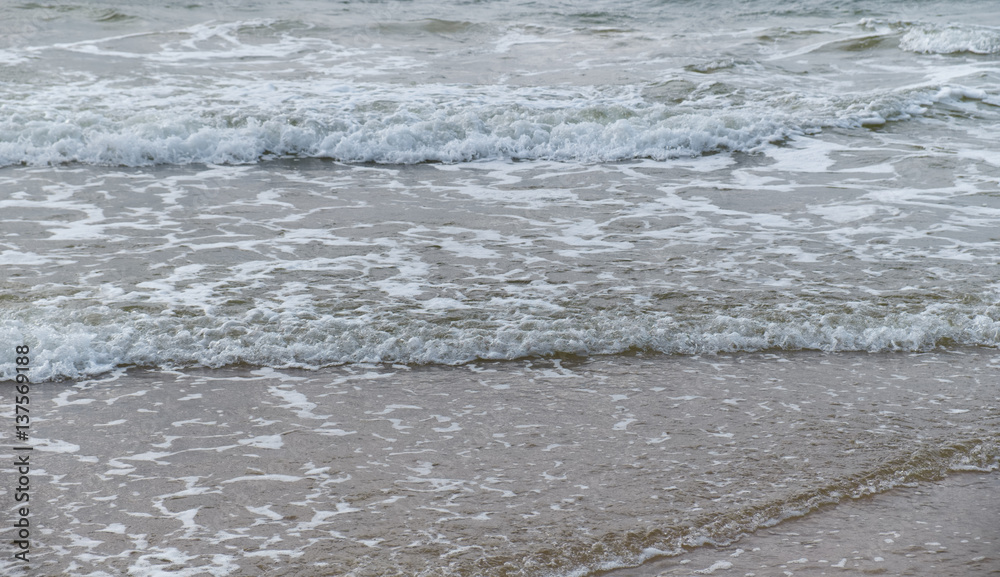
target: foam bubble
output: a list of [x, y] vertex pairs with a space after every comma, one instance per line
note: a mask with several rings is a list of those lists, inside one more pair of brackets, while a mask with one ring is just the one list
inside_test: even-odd
[[696, 92], [683, 104], [670, 104], [641, 97], [642, 86], [577, 88], [429, 85], [405, 88], [372, 84], [352, 84], [330, 79], [266, 83], [232, 80], [196, 91], [178, 85], [164, 95], [143, 87], [111, 90], [102, 82], [47, 90], [4, 105], [8, 118], [0, 123], [0, 165], [76, 163], [131, 166], [201, 163], [253, 163], [263, 159], [286, 156], [318, 157], [350, 162], [409, 163], [505, 159], [611, 161], [640, 158], [667, 159], [723, 150], [748, 151], [829, 126], [858, 127], [909, 119], [933, 101], [924, 93], [901, 96], [896, 92], [821, 97], [785, 91], [764, 90], [748, 99]]
[[906, 51], [921, 53], [944, 54], [970, 53], [987, 55], [1000, 53], [1000, 29], [986, 27], [965, 25], [953, 25], [942, 27], [927, 25], [915, 25], [904, 33], [900, 39], [899, 47]]
[[[499, 312], [486, 321], [472, 317], [446, 322], [381, 315], [349, 320], [327, 316], [306, 319], [294, 312], [276, 313], [271, 321], [261, 324], [253, 311], [242, 317], [161, 318], [142, 314], [91, 310], [76, 314], [52, 308], [28, 322], [7, 317], [0, 324], [0, 331], [12, 342], [36, 343], [32, 372], [34, 381], [82, 377], [105, 373], [118, 366], [194, 366], [219, 367], [240, 364], [261, 366], [315, 368], [346, 363], [460, 364], [481, 359], [508, 359], [566, 354], [586, 356], [618, 353], [634, 349], [670, 354], [709, 354], [740, 351], [783, 350], [864, 351], [926, 351], [945, 344], [1000, 347], [1000, 321], [995, 307], [976, 305], [930, 305], [920, 312], [880, 314], [871, 307], [860, 306], [853, 312], [806, 312], [778, 321], [767, 312], [752, 310], [678, 318], [662, 313], [635, 313], [625, 310], [574, 313], [559, 319]], [[0, 365], [2, 377], [12, 379], [16, 369], [11, 359]]]

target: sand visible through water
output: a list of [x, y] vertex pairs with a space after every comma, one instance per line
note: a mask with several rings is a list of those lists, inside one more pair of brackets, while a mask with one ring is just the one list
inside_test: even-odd
[[[129, 370], [92, 381], [49, 383], [33, 387], [34, 571], [49, 575], [503, 575], [580, 575], [625, 567], [622, 575], [684, 574], [710, 570], [722, 574], [818, 574], [840, 568], [893, 574], [976, 575], [999, 571], [996, 474], [998, 457], [996, 355], [980, 348], [921, 354], [744, 354], [697, 357], [647, 356], [483, 362], [457, 367], [354, 366], [313, 371], [263, 369]], [[22, 574], [6, 558], [0, 565], [3, 574]]]

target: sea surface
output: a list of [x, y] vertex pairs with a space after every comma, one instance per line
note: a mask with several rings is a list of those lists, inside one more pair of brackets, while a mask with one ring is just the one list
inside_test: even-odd
[[[122, 395], [228, 379], [211, 411], [239, 401], [242, 380], [279, 379], [270, 395], [322, 395], [364, 374], [458, 398], [473, 374], [498, 371], [511, 382], [489, 378], [489, 392], [569, 371], [566, 382], [617, 403], [637, 386], [669, 406], [702, 398], [730, 408], [826, 402], [859, 385], [882, 400], [875, 411], [809, 412], [803, 424], [829, 436], [840, 426], [877, 435], [877, 426], [902, 426], [903, 440], [870, 445], [864, 460], [848, 458], [855, 439], [818, 446], [819, 478], [840, 480], [733, 504], [734, 526], [716, 531], [717, 517], [685, 518], [689, 532], [671, 532], [678, 515], [638, 517], [651, 487], [668, 487], [668, 465], [623, 485], [621, 512], [584, 531], [548, 504], [481, 529], [440, 530], [433, 502], [410, 509], [408, 525], [350, 541], [373, 556], [309, 552], [306, 566], [355, 575], [583, 575], [734, 538], [829, 503], [963, 470], [992, 471], [1000, 464], [997, 348], [1000, 344], [1000, 5], [993, 1], [687, 1], [325, 2], [320, 0], [167, 2], [3, 2], [0, 38], [0, 379], [14, 379], [14, 346], [31, 346], [31, 380], [52, 387], [112, 388]], [[577, 412], [555, 446], [604, 442], [572, 427], [587, 422], [587, 402], [553, 377], [516, 402], [498, 392], [497, 406], [538, 407], [565, 394]], [[640, 420], [627, 404], [607, 423], [621, 452], [638, 426], [650, 451], [680, 432], [673, 416], [650, 409]], [[292, 542], [290, 563], [314, 544], [340, 540], [324, 517], [304, 529], [258, 502], [246, 510]], [[64, 574], [90, 575], [124, 548], [95, 555], [52, 520]], [[445, 430], [454, 417], [412, 399], [373, 406], [361, 392], [353, 402], [328, 410], [377, 415], [410, 407]], [[692, 413], [691, 429], [747, 447], [755, 434], [706, 409]], [[780, 384], [789, 395], [724, 389], [745, 371], [761, 382], [797, 366]], [[783, 473], [755, 479], [756, 465], [740, 458], [729, 475], [735, 497], [751, 483], [781, 483]], [[252, 575], [241, 552], [211, 566], [214, 575]], [[593, 486], [601, 452], [589, 451], [577, 471], [579, 486]], [[349, 491], [327, 503], [348, 518], [367, 499]], [[337, 426], [371, 449], [391, 432]], [[710, 470], [714, 459], [692, 440], [686, 466]], [[398, 479], [431, 477], [421, 459], [401, 466]], [[155, 575], [172, 567], [122, 563], [121, 574]], [[168, 542], [200, 537], [193, 514]], [[444, 466], [456, 468], [464, 441], [450, 438]], [[683, 380], [715, 363], [731, 368], [711, 377]], [[486, 417], [464, 428], [489, 439]], [[683, 511], [697, 506], [695, 489], [683, 489]], [[307, 383], [289, 393], [278, 374]], [[443, 483], [434, 490], [466, 492], [470, 485]], [[543, 547], [527, 537], [535, 530], [552, 536]], [[298, 453], [314, 459], [324, 450], [309, 443]], [[150, 434], [169, 436], [177, 416]], [[123, 521], [107, 519], [100, 531], [116, 532]], [[891, 374], [919, 384], [896, 389]], [[520, 461], [500, 457], [512, 476]], [[190, 559], [213, 559], [211, 546]]]

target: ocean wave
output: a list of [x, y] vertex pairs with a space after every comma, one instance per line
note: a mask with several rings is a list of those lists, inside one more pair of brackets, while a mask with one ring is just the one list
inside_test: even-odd
[[919, 53], [946, 54], [969, 53], [987, 55], [1000, 53], [1000, 29], [965, 25], [952, 25], [944, 27], [928, 25], [916, 25], [908, 29], [900, 38], [899, 45], [902, 50]]
[[497, 158], [612, 161], [640, 157], [662, 159], [723, 149], [746, 150], [789, 136], [795, 129], [763, 115], [736, 113], [720, 115], [683, 115], [661, 120], [648, 118], [589, 121], [576, 114], [554, 114], [563, 118], [548, 119], [531, 113], [513, 114], [503, 110], [450, 113], [444, 110], [423, 116], [409, 110], [401, 110], [382, 118], [370, 117], [316, 120], [282, 116], [260, 119], [252, 117], [228, 127], [223, 122], [158, 119], [147, 125], [111, 122], [99, 127], [70, 122], [70, 126], [35, 122], [0, 143], [0, 165], [76, 162], [87, 164], [137, 166], [157, 164], [222, 163], [250, 163], [271, 157], [292, 156], [327, 158], [341, 161], [404, 164], [427, 162], [455, 162]]
[[899, 35], [899, 48], [905, 51], [928, 54], [950, 54], [969, 53], [986, 55], [1000, 53], [1000, 28], [963, 24], [954, 24], [944, 25], [916, 22], [892, 21], [876, 19], [863, 19], [858, 23], [862, 28], [878, 32], [885, 35]]
[[[564, 355], [588, 356], [640, 351], [668, 354], [707, 354], [777, 350], [863, 351], [877, 352], [930, 350], [942, 346], [1000, 346], [1000, 313], [995, 306], [932, 305], [919, 312], [886, 314], [864, 306], [851, 313], [805, 313], [776, 320], [763, 311], [676, 318], [665, 313], [632, 314], [625, 311], [603, 311], [591, 314], [571, 313], [561, 318], [507, 315], [430, 320], [389, 313], [360, 314], [355, 318], [307, 315], [258, 307], [238, 316], [185, 316], [127, 312], [104, 307], [90, 307], [73, 312], [53, 308], [29, 314], [5, 313], [0, 321], [0, 337], [4, 342], [28, 344], [32, 350], [32, 378], [39, 381], [92, 376], [123, 366], [181, 367], [188, 366], [217, 367], [243, 365], [312, 369], [349, 363], [460, 364], [480, 360], [503, 360]], [[16, 367], [12, 356], [0, 362], [0, 377], [12, 380]]]
[[202, 92], [178, 89], [168, 95], [153, 95], [147, 87], [120, 91], [110, 98], [104, 86], [90, 86], [78, 94], [21, 95], [0, 106], [7, 118], [0, 120], [0, 166], [72, 163], [126, 166], [203, 163], [252, 163], [275, 157], [314, 157], [356, 163], [367, 162], [400, 164], [505, 159], [601, 162], [642, 158], [663, 159], [721, 151], [755, 151], [766, 145], [830, 127], [855, 127], [908, 119], [923, 113], [935, 101], [931, 90], [904, 95], [892, 92], [837, 96], [819, 96], [769, 90], [760, 92], [715, 86], [697, 88], [680, 104], [643, 99], [641, 87], [599, 89], [424, 86], [405, 90], [390, 86], [290, 82], [285, 85], [234, 85]]

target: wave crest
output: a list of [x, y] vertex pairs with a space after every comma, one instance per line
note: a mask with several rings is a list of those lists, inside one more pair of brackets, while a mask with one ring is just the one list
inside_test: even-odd
[[[802, 313], [778, 320], [750, 310], [740, 315], [705, 315], [680, 320], [663, 313], [633, 313], [609, 310], [593, 314], [575, 313], [565, 318], [517, 317], [513, 314], [478, 320], [473, 318], [445, 322], [401, 318], [388, 313], [356, 319], [328, 316], [305, 318], [294, 312], [280, 312], [258, 307], [238, 316], [169, 317], [97, 307], [69, 314], [54, 308], [21, 319], [8, 312], [0, 322], [0, 337], [5, 342], [26, 343], [32, 347], [33, 381], [92, 376], [123, 366], [201, 366], [214, 368], [242, 364], [258, 366], [312, 368], [350, 363], [457, 364], [481, 360], [501, 360], [569, 354], [587, 356], [638, 350], [668, 354], [713, 354], [723, 352], [778, 350], [862, 351], [875, 352], [930, 350], [940, 346], [1000, 346], [1000, 318], [995, 306], [934, 305], [920, 312], [880, 314], [866, 306], [849, 313]], [[1, 378], [14, 378], [13, 357], [0, 362]]]
[[499, 159], [601, 162], [646, 158], [659, 160], [726, 150], [747, 152], [825, 127], [853, 127], [906, 119], [923, 113], [933, 93], [902, 96], [896, 93], [823, 96], [717, 87], [692, 91], [683, 103], [666, 103], [641, 97], [642, 86], [602, 89], [425, 86], [402, 92], [398, 87], [291, 82], [283, 86], [238, 87], [206, 93], [182, 92], [153, 101], [143, 88], [115, 95], [122, 103], [114, 107], [100, 87], [88, 87], [92, 94], [78, 100], [65, 94], [44, 95], [45, 108], [36, 106], [28, 95], [4, 107], [13, 114], [0, 121], [0, 166], [72, 163], [127, 166], [204, 163], [250, 163], [277, 157], [316, 157], [340, 161], [401, 164]]
[[984, 55], [1000, 54], [1000, 30], [991, 28], [955, 25], [940, 27], [923, 25], [910, 28], [901, 36], [899, 45], [902, 50], [919, 53], [932, 54], [949, 54], [968, 53]]

